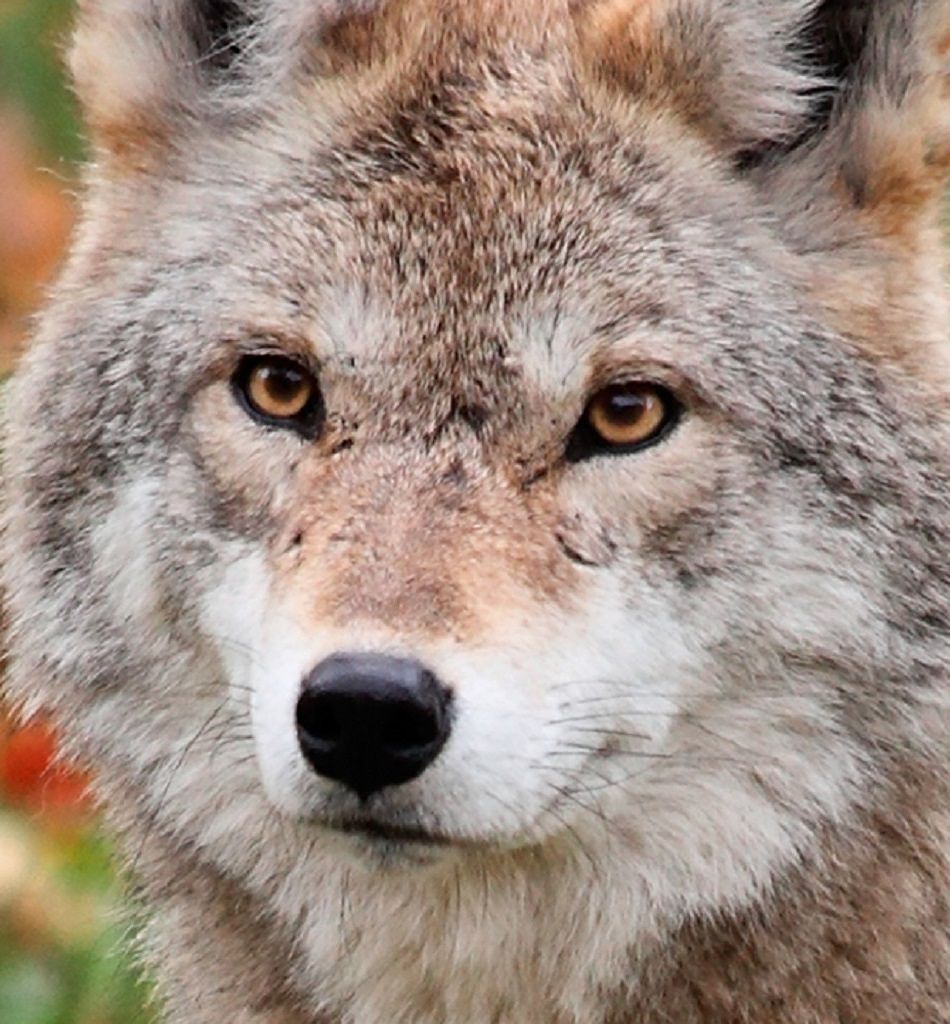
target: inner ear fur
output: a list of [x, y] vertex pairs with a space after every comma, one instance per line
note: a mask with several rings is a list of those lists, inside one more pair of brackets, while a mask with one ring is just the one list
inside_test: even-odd
[[879, 214], [881, 230], [900, 231], [908, 216], [938, 197], [950, 169], [950, 0], [605, 0], [582, 6], [580, 37], [591, 67], [610, 83], [688, 122], [752, 180], [772, 190], [780, 205], [806, 207], [826, 217], [825, 203]]
[[223, 74], [229, 72], [240, 59], [255, 26], [255, 13], [249, 7], [247, 0], [198, 0], [194, 6], [190, 28], [198, 58], [206, 67], [206, 72]]

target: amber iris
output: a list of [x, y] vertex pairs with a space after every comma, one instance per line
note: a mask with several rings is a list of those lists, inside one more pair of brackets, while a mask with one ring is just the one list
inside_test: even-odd
[[659, 386], [642, 382], [611, 385], [597, 393], [588, 406], [587, 415], [588, 424], [603, 444], [613, 447], [631, 449], [647, 444], [659, 437], [669, 423], [673, 412], [672, 403], [667, 392]]
[[259, 415], [272, 420], [292, 420], [302, 416], [312, 407], [317, 391], [316, 382], [307, 370], [290, 360], [278, 357], [261, 357], [246, 368], [242, 386], [247, 401], [252, 410]]

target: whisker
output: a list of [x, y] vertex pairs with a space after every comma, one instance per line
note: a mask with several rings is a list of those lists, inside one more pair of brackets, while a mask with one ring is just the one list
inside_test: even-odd
[[654, 738], [648, 734], [619, 729], [605, 729], [590, 727], [572, 729], [570, 734], [579, 736], [589, 734], [601, 736], [608, 738], [638, 739], [639, 740], [649, 741]]

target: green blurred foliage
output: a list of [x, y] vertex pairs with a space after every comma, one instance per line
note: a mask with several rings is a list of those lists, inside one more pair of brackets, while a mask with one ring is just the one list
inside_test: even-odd
[[30, 120], [36, 142], [47, 157], [58, 157], [70, 162], [80, 161], [84, 152], [73, 96], [65, 83], [63, 73], [63, 52], [74, 5], [72, 0], [7, 0], [0, 4], [0, 102], [10, 103], [24, 111]]
[[0, 811], [0, 1020], [5, 1024], [148, 1024], [152, 1020], [147, 989], [122, 956], [121, 891], [114, 879], [108, 848], [90, 825], [33, 816], [9, 809]]

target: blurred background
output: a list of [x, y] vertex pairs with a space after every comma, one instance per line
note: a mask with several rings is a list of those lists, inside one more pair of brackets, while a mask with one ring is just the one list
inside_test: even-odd
[[[134, 1024], [150, 1022], [146, 995], [119, 953], [122, 925], [116, 912], [121, 900], [121, 883], [113, 876], [107, 847], [94, 830], [95, 815], [84, 793], [83, 779], [55, 765], [55, 739], [41, 722], [16, 730], [0, 705], [0, 1024]], [[29, 332], [29, 315], [35, 310], [63, 252], [74, 216], [72, 195], [83, 144], [71, 96], [63, 80], [61, 58], [74, 0], [0, 0], [0, 376], [7, 375]]]

